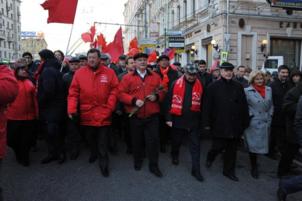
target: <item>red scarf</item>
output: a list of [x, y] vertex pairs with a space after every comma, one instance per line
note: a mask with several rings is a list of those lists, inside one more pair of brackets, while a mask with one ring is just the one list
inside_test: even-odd
[[[182, 113], [183, 104], [185, 91], [185, 80], [184, 76], [181, 76], [176, 82], [173, 89], [172, 101], [170, 113], [177, 116], [180, 116]], [[198, 79], [196, 79], [192, 91], [192, 102], [191, 111], [196, 112], [200, 112], [201, 103], [201, 99], [203, 92], [203, 87], [201, 83]]]
[[168, 67], [165, 69], [161, 67], [160, 66], [160, 71], [163, 76], [162, 83], [163, 87], [167, 90], [168, 90], [169, 79], [168, 75], [169, 67]]
[[264, 99], [266, 94], [265, 85], [259, 86], [254, 84], [253, 86], [256, 91], [257, 91]]

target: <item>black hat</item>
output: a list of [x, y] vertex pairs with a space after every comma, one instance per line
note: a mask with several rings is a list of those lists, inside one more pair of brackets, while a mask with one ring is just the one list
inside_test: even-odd
[[139, 58], [148, 58], [148, 55], [144, 53], [138, 53], [134, 55], [133, 58], [135, 60], [137, 60]]
[[188, 64], [183, 68], [184, 70], [184, 72], [191, 74], [197, 74], [199, 71], [199, 69], [197, 65], [195, 64]]
[[228, 62], [223, 62], [219, 67], [223, 69], [227, 69], [231, 70], [234, 69], [234, 65]]
[[72, 57], [69, 61], [69, 63], [73, 63], [80, 62], [79, 58], [77, 57]]
[[164, 59], [168, 60], [169, 62], [170, 60], [170, 58], [166, 55], [162, 55], [158, 57], [160, 58], [157, 59], [157, 62], [159, 62]]
[[79, 58], [79, 60], [87, 60], [87, 56], [84, 55], [80, 55]]
[[125, 55], [120, 55], [119, 58], [119, 60], [126, 60], [127, 56]]
[[105, 54], [101, 54], [100, 59], [103, 60], [108, 60], [110, 58]]

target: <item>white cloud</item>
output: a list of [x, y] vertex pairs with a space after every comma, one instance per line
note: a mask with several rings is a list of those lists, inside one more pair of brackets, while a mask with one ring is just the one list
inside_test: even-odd
[[[68, 40], [72, 25], [66, 24], [47, 24], [47, 20], [48, 12], [39, 5], [46, 0], [23, 0], [21, 4], [21, 30], [24, 31], [44, 32], [46, 41], [47, 41], [49, 49], [54, 50], [59, 49], [65, 52], [67, 47]], [[123, 16], [124, 3], [128, 0], [78, 0], [78, 6], [72, 35], [70, 44], [70, 48], [77, 41], [81, 38], [81, 33], [88, 31], [93, 22], [97, 21], [99, 22], [124, 23]], [[116, 31], [117, 31], [119, 27], [114, 25], [97, 25], [96, 28], [97, 32], [101, 32], [105, 35], [107, 42], [112, 40]], [[89, 44], [82, 44], [75, 52], [87, 51]]]

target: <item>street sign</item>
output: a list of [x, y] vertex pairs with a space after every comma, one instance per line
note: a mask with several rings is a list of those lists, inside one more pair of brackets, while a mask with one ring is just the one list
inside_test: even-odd
[[278, 7], [291, 9], [296, 10], [301, 10], [302, 8], [302, 0], [270, 0], [271, 6], [274, 7]]
[[168, 40], [168, 44], [169, 48], [184, 48], [185, 40], [185, 38], [181, 36], [169, 36]]

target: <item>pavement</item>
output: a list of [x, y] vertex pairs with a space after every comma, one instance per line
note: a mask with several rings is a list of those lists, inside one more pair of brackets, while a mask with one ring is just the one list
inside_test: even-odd
[[[201, 159], [202, 168], [201, 171], [205, 178], [205, 181], [201, 183], [195, 180], [190, 174], [191, 168], [190, 156], [187, 145], [182, 147], [179, 166], [173, 166], [168, 153], [160, 155], [160, 168], [164, 174], [164, 178], [157, 178], [149, 172], [147, 160], [145, 160], [141, 171], [134, 171], [131, 155], [125, 154], [125, 147], [120, 143], [119, 154], [110, 156], [110, 178], [103, 177], [96, 163], [92, 164], [88, 163], [89, 154], [87, 149], [82, 150], [80, 157], [74, 161], [69, 160], [62, 165], [60, 165], [55, 162], [45, 165], [40, 165], [40, 160], [45, 156], [46, 152], [45, 143], [38, 143], [39, 152], [31, 153], [31, 167], [22, 167], [16, 163], [13, 152], [9, 149], [8, 154], [3, 164], [2, 175], [2, 183], [5, 201], [276, 201], [276, 190], [278, 186], [278, 179], [276, 175], [277, 161], [272, 160], [264, 156], [260, 156], [259, 163], [260, 177], [257, 181], [250, 176], [249, 158], [247, 153], [241, 150], [238, 154], [237, 172], [240, 182], [234, 182], [226, 178], [222, 174], [222, 164], [221, 157], [218, 157], [210, 169], [206, 169], [204, 165], [206, 154], [210, 145], [210, 141], [202, 140]], [[288, 201], [302, 201], [302, 192], [288, 196]]]

